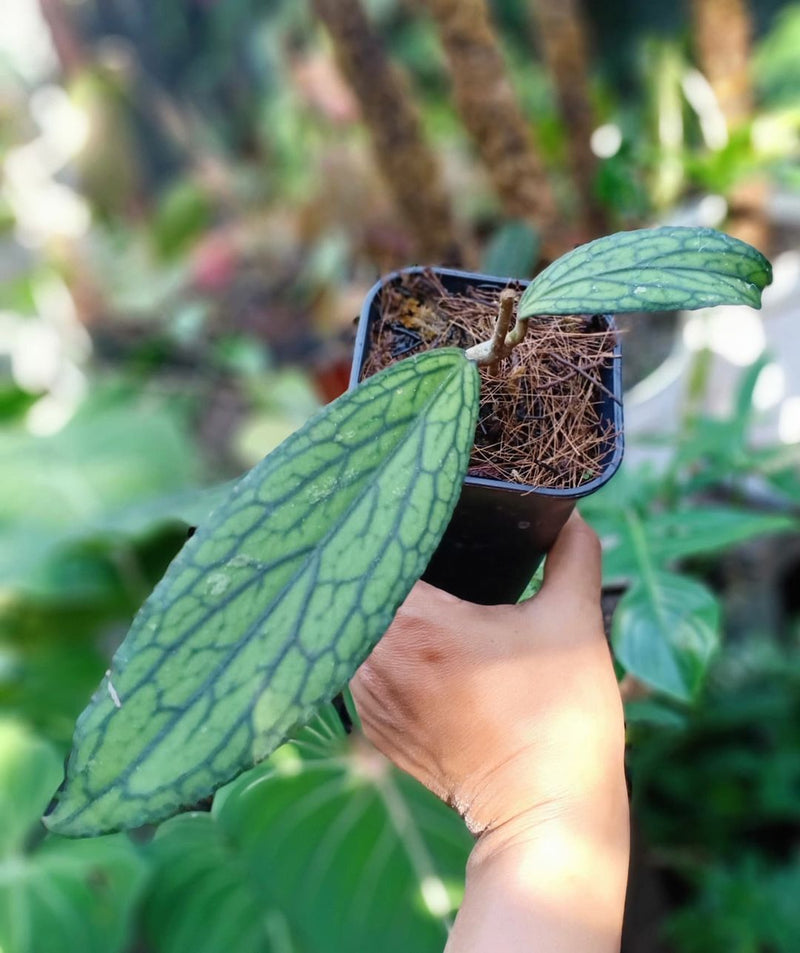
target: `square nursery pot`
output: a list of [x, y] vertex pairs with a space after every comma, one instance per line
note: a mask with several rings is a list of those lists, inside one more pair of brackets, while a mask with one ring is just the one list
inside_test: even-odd
[[[603, 372], [602, 384], [614, 397], [604, 396], [601, 409], [602, 426], [612, 434], [603, 453], [601, 473], [591, 481], [573, 489], [541, 488], [469, 476], [465, 478], [461, 496], [448, 528], [423, 577], [426, 581], [463, 599], [487, 605], [516, 602], [574, 508], [577, 500], [594, 492], [606, 483], [618, 469], [623, 455], [623, 429], [620, 343], [616, 341], [613, 358]], [[375, 284], [365, 299], [359, 320], [349, 388], [357, 386], [370, 344], [372, 322], [378, 319], [381, 294], [385, 287], [403, 281], [403, 276], [428, 271], [434, 272], [448, 292], [463, 294], [476, 287], [504, 289], [509, 283], [508, 279], [447, 269], [414, 267], [393, 272]], [[615, 329], [613, 318], [605, 314], [603, 318], [609, 328]], [[528, 282], [517, 282], [523, 288]]]

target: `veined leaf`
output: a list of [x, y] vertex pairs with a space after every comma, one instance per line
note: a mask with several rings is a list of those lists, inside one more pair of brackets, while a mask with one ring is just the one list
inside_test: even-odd
[[704, 586], [692, 579], [676, 574], [653, 571], [640, 580], [623, 596], [615, 612], [611, 639], [616, 659], [635, 677], [670, 696], [683, 701], [690, 701], [700, 688], [711, 656], [717, 647], [719, 638], [719, 605], [712, 593]]
[[30, 851], [31, 835], [40, 831], [39, 817], [60, 774], [60, 759], [54, 749], [22, 724], [12, 721], [0, 721], [0, 949], [6, 953], [49, 953], [57, 949], [79, 950], [83, 953], [115, 953], [128, 945], [134, 905], [144, 884], [148, 868], [136, 848], [125, 835], [75, 843], [51, 836]]
[[57, 950], [79, 950], [83, 953], [119, 953], [130, 948], [137, 902], [147, 879], [148, 868], [136, 847], [125, 834], [92, 840], [72, 841], [50, 836], [33, 853], [15, 857], [0, 866], [0, 948], [6, 953], [52, 953]]
[[[671, 512], [651, 513], [641, 522], [644, 541], [653, 564], [662, 567], [693, 556], [711, 554], [730, 548], [755, 538], [798, 529], [798, 521], [786, 515], [758, 513], [738, 508], [705, 504], [701, 506], [683, 507]], [[609, 512], [592, 519], [607, 544], [604, 554], [604, 578], [611, 580], [634, 578], [639, 571], [639, 559], [619, 512]]]
[[47, 803], [60, 773], [59, 759], [55, 750], [21, 723], [5, 719], [0, 722], [0, 861], [8, 856], [22, 852], [33, 827], [39, 827], [39, 813]]
[[751, 246], [726, 234], [708, 228], [661, 227], [617, 233], [582, 245], [558, 259], [536, 277], [523, 294], [517, 311], [520, 319], [539, 314], [583, 314], [694, 309], [724, 304], [742, 304], [760, 308], [762, 291], [772, 280], [772, 267], [763, 255]]
[[[321, 718], [298, 739], [280, 748], [270, 759], [218, 793], [211, 812], [178, 817], [161, 826], [148, 850], [154, 869], [142, 923], [149, 944], [156, 953], [216, 953], [220, 950], [265, 953], [278, 949], [300, 953], [381, 949], [382, 953], [438, 953], [447, 939], [447, 926], [463, 894], [463, 871], [473, 842], [460, 817], [411, 778], [394, 768], [358, 734], [334, 740]], [[215, 917], [207, 916], [212, 897]]]
[[186, 544], [136, 618], [104, 681], [78, 722], [64, 790], [47, 822], [53, 831], [83, 837], [158, 820], [201, 799], [269, 753], [344, 684], [388, 626], [398, 606], [423, 571], [443, 533], [460, 494], [477, 416], [479, 379], [475, 366], [459, 349], [438, 349], [396, 364], [326, 407], [246, 475]]

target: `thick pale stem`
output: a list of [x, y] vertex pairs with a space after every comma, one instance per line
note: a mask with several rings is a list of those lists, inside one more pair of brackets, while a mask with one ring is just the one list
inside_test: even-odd
[[505, 338], [505, 345], [509, 352], [520, 343], [525, 337], [527, 333], [529, 325], [528, 321], [517, 318], [515, 325], [511, 332]]
[[480, 365], [493, 365], [509, 356], [511, 352], [525, 337], [528, 327], [528, 321], [517, 319], [513, 328], [509, 332], [514, 314], [514, 309], [516, 301], [516, 294], [509, 288], [500, 293], [498, 317], [491, 340], [481, 342], [467, 349], [465, 353], [467, 358]]

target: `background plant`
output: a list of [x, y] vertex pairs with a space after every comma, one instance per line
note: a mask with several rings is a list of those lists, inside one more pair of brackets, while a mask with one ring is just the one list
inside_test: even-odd
[[[418, 257], [366, 155], [369, 136], [342, 84], [332, 81], [325, 44], [303, 4], [160, 4], [158, 19], [124, 17], [120, 4], [42, 4], [59, 39], [57, 55], [47, 52], [38, 33], [21, 34], [33, 3], [11, 5], [0, 35], [2, 185], [0, 189], [0, 344], [4, 374], [0, 391], [6, 504], [0, 525], [3, 570], [0, 615], [0, 706], [58, 752], [35, 807], [0, 864], [3, 910], [21, 910], [21, 858], [43, 835], [36, 822], [77, 717], [135, 611], [203, 512], [181, 512], [171, 497], [223, 480], [255, 462], [344, 385], [349, 323], [374, 275]], [[682, 92], [682, 69], [663, 78], [676, 92], [659, 99], [662, 58], [647, 53], [655, 40], [671, 40], [684, 67], [704, 68], [680, 7], [590, 2], [577, 9], [588, 44], [589, 96], [594, 120], [612, 134], [597, 160], [595, 189], [613, 226], [642, 225], [661, 201], [652, 188], [659, 166], [676, 155], [681, 169], [676, 199], [710, 188], [733, 202], [733, 186], [756, 168], [783, 187], [797, 190], [797, 98], [791, 32], [796, 3], [751, 4], [754, 110], [722, 149], [706, 140], [696, 107]], [[467, 263], [482, 262], [488, 272], [532, 275], [542, 246], [530, 221], [506, 221], [453, 108], [444, 61], [431, 22], [403, 2], [365, 3], [392, 60], [407, 71], [426, 135], [442, 164]], [[794, 536], [784, 534], [779, 545], [738, 544], [655, 565], [699, 581], [722, 605], [719, 666], [751, 672], [784, 698], [785, 654], [797, 640], [797, 605], [788, 594]], [[681, 928], [683, 945], [721, 935], [736, 905], [742, 935], [752, 948], [778, 942], [754, 904], [756, 869], [772, 902], [791, 895], [791, 871], [766, 840], [732, 826], [732, 849], [755, 854], [746, 864], [714, 846], [702, 848], [698, 862], [716, 875], [702, 879], [669, 863], [670, 904], [698, 913]], [[725, 422], [707, 420], [678, 468], [695, 518], [709, 502], [760, 516], [795, 514], [799, 495], [793, 445], [737, 451]], [[102, 925], [104, 950], [119, 942], [154, 948], [170, 913], [177, 929], [203, 933], [205, 909], [194, 899], [215, 886], [209, 870], [187, 864], [184, 889], [150, 915], [144, 940], [142, 901], [105, 906], [92, 865], [63, 866], [73, 887], [88, 884], [81, 920], [63, 903], [60, 924], [0, 938], [10, 950], [85, 945], [88, 909]], [[522, 111], [532, 125], [558, 199], [580, 221], [550, 69], [533, 52], [530, 7], [519, 0], [492, 3], [493, 19]], [[676, 718], [690, 740], [696, 725], [687, 704], [654, 694], [635, 703], [650, 720], [633, 753], [674, 735]], [[654, 773], [665, 781], [680, 770], [688, 801], [702, 809], [704, 784], [690, 747], [664, 756]], [[678, 506], [660, 463], [636, 478], [662, 488], [636, 511], [644, 521]], [[740, 681], [708, 697], [711, 708], [723, 697], [743, 714], [725, 742], [737, 753], [749, 717]], [[663, 143], [658, 130], [677, 100], [683, 123], [678, 139]], [[672, 813], [652, 786], [636, 807], [663, 821]], [[267, 939], [254, 927], [253, 948], [287, 945], [278, 925]], [[776, 248], [797, 246], [791, 227], [772, 230]], [[137, 848], [148, 872], [145, 890], [158, 892], [157, 867]], [[784, 772], [779, 752], [793, 752], [791, 738], [777, 734], [775, 772]], [[397, 868], [393, 860], [378, 881], [390, 896]], [[746, 824], [750, 809], [734, 797], [732, 811]], [[759, 716], [771, 728], [781, 722], [775, 708]], [[717, 684], [713, 670], [695, 705]], [[442, 894], [435, 885], [427, 894], [439, 911]], [[759, 741], [754, 774], [767, 763]], [[661, 873], [665, 834], [654, 857]], [[444, 878], [447, 895], [457, 901], [457, 887]], [[67, 431], [59, 430], [78, 407], [80, 414]], [[238, 909], [254, 909], [233, 890]], [[669, 915], [660, 907], [650, 924]]]

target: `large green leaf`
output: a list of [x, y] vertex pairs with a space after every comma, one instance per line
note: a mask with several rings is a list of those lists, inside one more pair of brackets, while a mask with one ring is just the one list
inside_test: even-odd
[[55, 837], [48, 838], [32, 855], [16, 857], [0, 865], [0, 948], [5, 953], [59, 953], [64, 950], [79, 950], [83, 953], [113, 953], [126, 947], [131, 938], [134, 908], [145, 882], [148, 867], [126, 835], [114, 835], [109, 837], [77, 842]]
[[664, 227], [620, 232], [582, 245], [558, 259], [538, 275], [528, 287], [520, 300], [518, 311], [520, 319], [539, 314], [610, 313], [691, 309], [723, 304], [742, 304], [760, 308], [762, 290], [772, 281], [772, 267], [760, 252], [743, 242], [711, 228]]
[[76, 837], [157, 821], [202, 798], [270, 752], [342, 686], [387, 627], [402, 600], [423, 571], [443, 533], [459, 495], [474, 434], [479, 388], [478, 371], [459, 349], [441, 349], [413, 357], [380, 373], [324, 409], [244, 477], [179, 554], [136, 618], [93, 700], [78, 722], [64, 790], [48, 823], [53, 830]]
[[199, 462], [179, 415], [166, 405], [133, 396], [125, 402], [101, 395], [83, 405], [72, 421], [60, 432], [42, 438], [17, 429], [0, 431], [0, 589], [53, 598], [79, 598], [108, 591], [108, 569], [97, 554], [87, 554], [85, 543], [100, 539], [130, 540], [140, 538], [156, 526], [179, 516], [187, 508], [194, 513], [198, 508], [187, 492], [197, 481]]
[[193, 526], [197, 526], [205, 522], [211, 512], [227, 499], [238, 480], [232, 480], [212, 487], [188, 489], [148, 499], [109, 513], [86, 531], [99, 536], [118, 534], [135, 538], [144, 531], [171, 522], [178, 522]]
[[[741, 838], [734, 853], [727, 843], [728, 852], [710, 853], [703, 863], [696, 862], [692, 869], [693, 879], [692, 902], [672, 911], [663, 928], [663, 934], [672, 949], [685, 953], [760, 953], [795, 953], [800, 947], [800, 912], [797, 901], [800, 891], [800, 852], [796, 847], [789, 853], [790, 843], [786, 845], [786, 860], [761, 847], [757, 849], [758, 837], [751, 834]], [[701, 853], [693, 844], [688, 854]]]
[[4, 719], [0, 724], [0, 859], [22, 850], [32, 827], [39, 823], [39, 816], [49, 799], [61, 773], [60, 761], [53, 748], [43, 740], [37, 737], [21, 723]]
[[630, 674], [667, 695], [685, 701], [691, 700], [700, 688], [710, 659], [719, 642], [719, 605], [712, 593], [700, 583], [681, 575], [661, 572], [650, 572], [636, 582], [620, 601], [615, 612], [612, 630], [612, 645], [617, 659]]
[[26, 849], [32, 835], [41, 830], [39, 818], [50, 797], [52, 787], [60, 773], [60, 760], [51, 747], [17, 722], [0, 722], [0, 949], [5, 953], [55, 953], [62, 950], [79, 950], [84, 953], [115, 953], [129, 938], [133, 906], [142, 889], [148, 866], [128, 839], [121, 835], [78, 843], [51, 836], [29, 853]]
[[0, 494], [0, 522], [5, 525], [22, 521], [48, 531], [74, 531], [75, 525], [98, 525], [107, 515], [143, 500], [184, 489], [196, 479], [198, 468], [197, 458], [178, 415], [162, 402], [158, 403], [133, 397], [127, 402], [105, 400], [99, 396], [95, 402], [89, 401], [63, 430], [46, 438], [19, 431], [5, 431], [0, 436], [3, 489], [14, 490]]
[[[644, 541], [652, 562], [659, 567], [665, 567], [688, 557], [715, 553], [759, 537], [798, 529], [798, 521], [788, 516], [753, 512], [739, 507], [703, 505], [681, 507], [673, 511], [649, 513], [641, 522]], [[620, 512], [609, 511], [593, 517], [593, 524], [604, 540], [604, 577], [608, 580], [631, 579], [639, 570], [639, 560], [626, 523], [620, 519]]]
[[221, 949], [246, 953], [325, 953], [381, 949], [382, 953], [439, 953], [446, 941], [447, 925], [462, 896], [464, 868], [473, 841], [460, 818], [425, 789], [395, 769], [359, 735], [331, 740], [324, 722], [318, 721], [302, 738], [279, 749], [268, 762], [252, 770], [217, 795], [211, 814], [183, 815], [161, 826], [150, 850], [155, 869], [144, 911], [145, 934], [155, 953], [218, 953]]
[[540, 237], [527, 221], [520, 220], [511, 220], [502, 225], [493, 235], [484, 252], [480, 265], [481, 270], [486, 274], [498, 277], [519, 278], [532, 274], [539, 258], [541, 245]]

